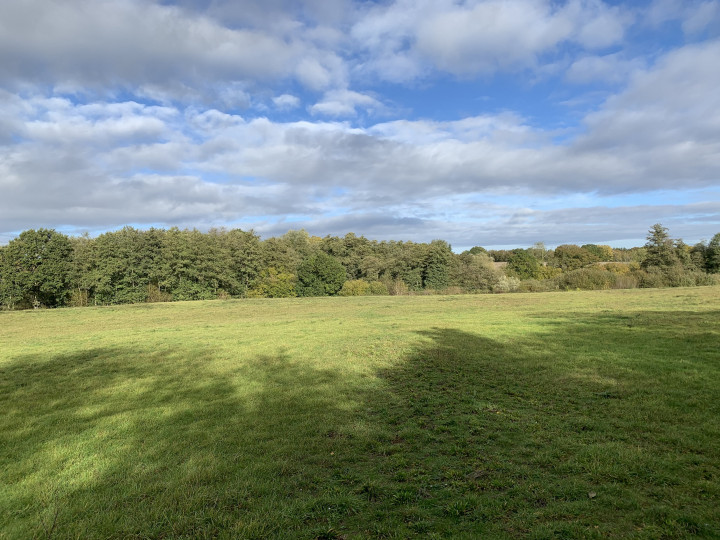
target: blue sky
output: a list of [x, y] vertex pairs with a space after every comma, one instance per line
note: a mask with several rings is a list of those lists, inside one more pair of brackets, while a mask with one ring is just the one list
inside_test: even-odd
[[241, 227], [269, 237], [302, 227], [315, 236], [356, 234], [371, 238], [422, 241], [445, 238], [457, 251], [471, 247], [527, 247], [540, 240], [550, 246], [566, 243], [605, 243], [615, 246], [643, 245], [648, 228], [658, 221], [689, 243], [711, 238], [720, 228], [720, 1], [480, 0], [407, 0], [364, 2], [348, 0], [265, 1], [25, 0], [0, 5], [0, 244], [28, 228], [51, 227], [72, 234], [96, 234], [124, 226]]

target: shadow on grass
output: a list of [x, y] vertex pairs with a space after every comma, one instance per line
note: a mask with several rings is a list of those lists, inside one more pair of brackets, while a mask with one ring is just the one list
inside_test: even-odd
[[415, 351], [380, 373], [370, 387], [336, 369], [314, 369], [282, 354], [232, 362], [218, 360], [210, 349], [186, 347], [149, 352], [139, 348], [94, 349], [62, 356], [20, 358], [0, 370], [2, 421], [1, 468], [4, 472], [0, 537], [167, 538], [303, 538], [424, 537], [475, 538], [485, 536], [594, 537], [631, 535], [652, 538], [718, 534], [718, 389], [720, 373], [717, 351], [718, 313], [645, 313], [574, 318], [548, 326], [545, 333], [502, 342], [459, 330], [438, 328], [419, 332]]

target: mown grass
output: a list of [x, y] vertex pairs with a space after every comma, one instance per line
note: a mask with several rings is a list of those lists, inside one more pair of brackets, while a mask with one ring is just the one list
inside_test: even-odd
[[342, 298], [221, 301], [0, 313], [0, 538], [578, 538], [632, 537], [639, 538], [720, 537], [720, 288], [706, 288], [489, 296]]

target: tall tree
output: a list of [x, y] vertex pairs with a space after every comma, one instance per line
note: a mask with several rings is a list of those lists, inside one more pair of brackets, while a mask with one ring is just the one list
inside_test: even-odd
[[18, 281], [18, 277], [13, 270], [10, 260], [10, 253], [7, 246], [0, 246], [0, 306], [9, 309], [14, 309], [22, 299], [22, 290]]
[[720, 233], [716, 233], [713, 237], [705, 249], [705, 264], [706, 270], [710, 273], [720, 273]]
[[433, 240], [427, 248], [427, 252], [424, 259], [422, 274], [423, 286], [428, 289], [441, 290], [445, 288], [449, 285], [450, 277], [449, 272], [450, 264], [453, 254], [450, 245], [446, 242], [442, 240]]
[[70, 289], [71, 264], [72, 246], [68, 237], [51, 229], [25, 230], [5, 248], [4, 259], [5, 272], [9, 281], [3, 288], [7, 290], [6, 295], [19, 294], [19, 304], [36, 307], [44, 306], [53, 307], [65, 305]]
[[233, 229], [222, 237], [223, 242], [229, 253], [231, 270], [238, 289], [237, 294], [244, 294], [259, 275], [262, 269], [262, 250], [260, 238], [252, 231], [243, 231], [239, 229]]
[[646, 269], [651, 267], [655, 267], [663, 269], [673, 266], [679, 263], [675, 249], [674, 241], [670, 238], [668, 229], [657, 223], [652, 226], [649, 231], [647, 237], [647, 243], [645, 244], [646, 252], [645, 258], [640, 265]]

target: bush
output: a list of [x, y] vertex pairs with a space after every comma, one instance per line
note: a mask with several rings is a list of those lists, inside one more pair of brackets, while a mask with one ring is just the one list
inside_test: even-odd
[[409, 289], [407, 285], [402, 279], [398, 279], [391, 281], [383, 282], [389, 295], [409, 295]]
[[377, 281], [369, 282], [362, 280], [351, 280], [345, 282], [338, 294], [341, 296], [360, 296], [383, 295], [388, 295], [389, 293], [387, 287], [381, 282]]
[[626, 275], [630, 273], [632, 269], [631, 265], [627, 263], [617, 262], [613, 262], [601, 266], [607, 271], [612, 272], [619, 275]]
[[76, 289], [71, 292], [70, 297], [68, 304], [71, 307], [87, 307], [89, 304], [89, 294], [87, 290], [80, 290]]
[[150, 303], [163, 302], [167, 302], [172, 301], [172, 295], [166, 292], [161, 290], [158, 285], [153, 284], [149, 284], [147, 288], [147, 295], [146, 302]]
[[520, 280], [514, 277], [501, 276], [497, 283], [496, 283], [494, 287], [493, 292], [498, 293], [504, 293], [513, 292], [517, 291], [520, 285]]
[[385, 284], [379, 281], [370, 282], [370, 294], [377, 296], [385, 296], [389, 295], [388, 289]]
[[640, 270], [636, 272], [640, 287], [645, 288], [660, 288], [668, 286], [664, 274], [658, 267], [651, 267], [646, 270]]
[[639, 282], [638, 278], [634, 275], [628, 274], [618, 274], [618, 275], [613, 286], [614, 289], [631, 289], [639, 287]]
[[363, 280], [351, 280], [345, 282], [342, 287], [338, 294], [341, 296], [366, 296], [371, 294], [370, 289], [370, 284]]
[[262, 272], [259, 278], [253, 284], [251, 288], [247, 291], [246, 296], [252, 298], [267, 297], [271, 298], [292, 297], [298, 296], [295, 288], [296, 282], [296, 275], [286, 272], [279, 272], [273, 266]]
[[559, 288], [569, 290], [575, 289], [590, 290], [597, 290], [610, 289], [615, 285], [617, 278], [617, 274], [595, 267], [590, 267], [586, 268], [582, 268], [568, 272], [556, 278]]

